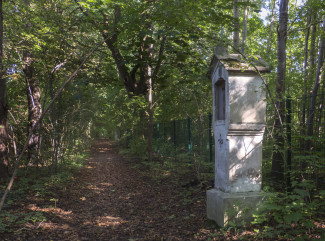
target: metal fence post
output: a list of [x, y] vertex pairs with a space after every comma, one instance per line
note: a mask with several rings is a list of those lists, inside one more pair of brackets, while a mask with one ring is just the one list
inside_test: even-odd
[[188, 154], [192, 153], [191, 152], [192, 147], [191, 138], [191, 127], [190, 122], [190, 118], [188, 115], [187, 119], [187, 123], [188, 135]]
[[209, 159], [211, 163], [213, 161], [212, 156], [212, 115], [210, 112], [208, 116], [209, 122], [209, 129], [208, 127], [209, 135]]
[[176, 154], [177, 150], [177, 146], [176, 135], [176, 120], [173, 120], [173, 136], [174, 150], [174, 160], [176, 160], [177, 152]]
[[176, 141], [176, 120], [173, 120], [173, 140], [175, 148], [176, 148], [177, 144]]

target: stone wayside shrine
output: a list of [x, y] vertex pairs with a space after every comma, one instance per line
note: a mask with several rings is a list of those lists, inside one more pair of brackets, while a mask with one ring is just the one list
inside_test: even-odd
[[256, 71], [255, 66], [261, 74], [269, 71], [269, 69], [264, 61], [257, 57], [250, 61], [254, 66], [243, 60], [239, 54], [228, 54], [224, 48], [217, 47], [208, 74], [212, 81], [213, 109], [213, 127], [215, 143], [215, 184], [213, 189], [207, 191], [207, 218], [213, 220], [221, 227], [231, 223], [240, 226], [252, 220], [252, 213], [262, 200], [261, 189], [262, 143], [266, 119], [266, 105], [264, 88], [262, 80]]

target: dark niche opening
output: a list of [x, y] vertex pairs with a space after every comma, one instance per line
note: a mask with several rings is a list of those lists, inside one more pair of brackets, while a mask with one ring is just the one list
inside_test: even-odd
[[225, 120], [225, 104], [226, 106], [225, 99], [225, 80], [223, 79], [219, 79], [215, 84], [214, 88], [215, 96], [215, 121], [221, 120]]

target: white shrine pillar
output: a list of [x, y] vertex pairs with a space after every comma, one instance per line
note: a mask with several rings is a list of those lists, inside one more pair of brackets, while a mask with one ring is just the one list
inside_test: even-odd
[[[262, 80], [253, 67], [241, 60], [240, 55], [234, 54], [220, 53], [224, 55], [214, 55], [210, 68], [209, 74], [212, 80], [213, 108], [213, 127], [215, 142], [215, 185], [213, 189], [207, 191], [207, 218], [213, 220], [220, 226], [224, 226], [231, 222], [237, 225], [243, 225], [247, 222], [252, 220], [252, 213], [256, 208], [262, 199], [261, 191], [262, 143], [266, 119], [266, 105], [264, 88]], [[258, 56], [252, 61], [260, 72], [269, 72], [267, 65]]]

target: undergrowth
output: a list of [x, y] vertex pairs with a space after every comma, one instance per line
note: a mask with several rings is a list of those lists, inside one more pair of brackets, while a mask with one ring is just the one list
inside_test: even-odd
[[312, 181], [308, 181], [306, 180], [302, 182], [293, 182], [293, 188], [291, 192], [283, 193], [279, 192], [267, 193], [265, 195], [265, 200], [255, 213], [253, 224], [258, 237], [264, 237], [280, 239], [299, 240], [325, 240], [325, 234], [324, 230], [325, 220], [325, 190], [317, 191], [316, 184]]
[[[35, 200], [41, 198], [46, 198], [50, 200], [57, 199], [55, 189], [64, 189], [70, 182], [72, 180], [73, 174], [83, 167], [88, 156], [86, 152], [82, 154], [69, 156], [69, 161], [68, 161], [61, 165], [53, 171], [54, 169], [50, 167], [24, 167], [19, 169], [18, 176], [12, 190], [10, 192], [3, 209], [0, 213], [0, 233], [11, 232], [14, 226], [20, 226], [31, 223], [46, 221], [46, 218], [43, 212], [24, 209], [24, 212], [19, 212], [15, 211], [15, 207], [20, 206], [25, 206], [26, 200], [31, 201], [31, 199]], [[6, 185], [0, 186], [0, 190], [5, 190]], [[1, 191], [1, 197], [3, 192]]]
[[[294, 240], [298, 241], [311, 240], [325, 240], [325, 190], [318, 191], [315, 182], [304, 180], [306, 181], [292, 183], [292, 191], [288, 192], [265, 192], [263, 202], [258, 207], [253, 214], [254, 220], [250, 225], [244, 226], [238, 226], [231, 222], [230, 221], [226, 227], [219, 229], [220, 233], [225, 236], [230, 235], [240, 237], [240, 240]], [[210, 240], [215, 240], [214, 238], [220, 234], [219, 232], [211, 234]]]

